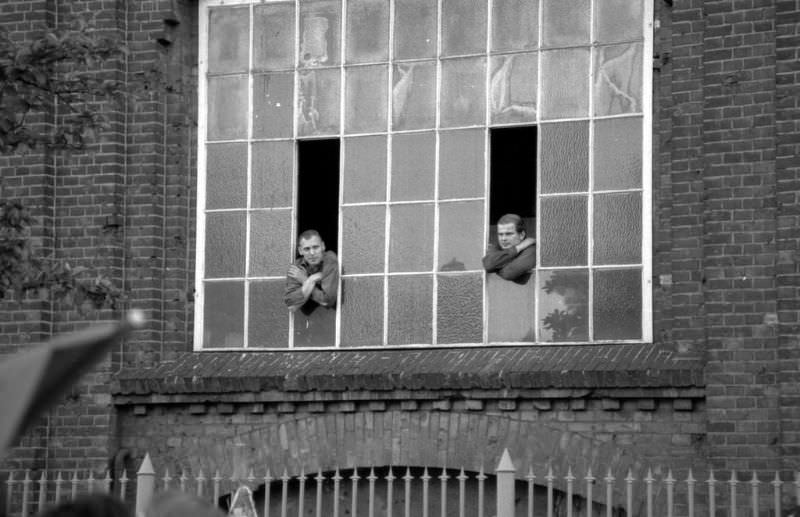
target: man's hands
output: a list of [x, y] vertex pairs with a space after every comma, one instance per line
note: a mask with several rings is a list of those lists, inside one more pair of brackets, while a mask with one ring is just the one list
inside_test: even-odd
[[517, 253], [519, 253], [531, 246], [535, 245], [536, 241], [535, 238], [529, 237], [527, 237], [518, 244], [516, 245], [516, 249]]
[[304, 269], [292, 264], [288, 269], [287, 276], [296, 280], [301, 283], [305, 283], [308, 277], [307, 273]]

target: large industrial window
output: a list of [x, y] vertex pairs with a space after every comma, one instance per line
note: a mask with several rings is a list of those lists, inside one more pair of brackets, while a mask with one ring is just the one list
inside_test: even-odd
[[[331, 338], [314, 346], [349, 347], [455, 345], [517, 343], [650, 341], [650, 189], [652, 4], [638, 0], [200, 0], [200, 95], [196, 348], [295, 348], [294, 318], [282, 303], [286, 269], [295, 256], [295, 237], [308, 223], [308, 199], [331, 217], [320, 231], [326, 241], [335, 242], [341, 269], [338, 310]], [[498, 213], [521, 210], [538, 242], [536, 267], [526, 285], [506, 281], [482, 270], [481, 262]], [[510, 198], [508, 211], [496, 192], [502, 163], [533, 170], [520, 181], [531, 197], [527, 208]], [[303, 160], [338, 160], [329, 168], [340, 183], [308, 187]]]

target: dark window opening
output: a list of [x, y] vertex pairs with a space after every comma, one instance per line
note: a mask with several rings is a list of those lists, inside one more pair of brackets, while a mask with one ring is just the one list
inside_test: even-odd
[[338, 251], [338, 235], [339, 169], [340, 143], [338, 139], [326, 139], [322, 140], [298, 140], [298, 187], [297, 212], [297, 234], [309, 229], [317, 230], [325, 243], [327, 250]]
[[493, 230], [498, 218], [507, 213], [514, 213], [525, 219], [528, 236], [535, 236], [537, 155], [537, 126], [525, 126], [523, 127], [496, 128], [490, 129], [490, 224]]

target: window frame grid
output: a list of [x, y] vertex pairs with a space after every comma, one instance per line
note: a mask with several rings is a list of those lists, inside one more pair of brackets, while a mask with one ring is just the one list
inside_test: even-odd
[[[344, 278], [383, 277], [383, 315], [382, 342], [378, 347], [429, 347], [438, 345], [437, 326], [439, 274], [458, 276], [481, 273], [482, 269], [442, 272], [438, 271], [440, 204], [467, 201], [483, 201], [483, 243], [493, 237], [489, 234], [490, 146], [490, 130], [496, 127], [534, 126], [542, 128], [542, 51], [564, 48], [586, 48], [586, 45], [542, 46], [544, 0], [539, 1], [537, 45], [533, 49], [492, 51], [492, 17], [496, 0], [487, 0], [485, 49], [483, 53], [442, 56], [443, 17], [443, 0], [437, 0], [436, 53], [434, 57], [395, 60], [395, 20], [396, 0], [389, 0], [388, 45], [388, 61], [346, 63], [348, 0], [340, 0], [340, 63], [334, 66], [315, 67], [311, 70], [339, 68], [340, 77], [338, 134], [306, 135], [303, 139], [339, 138], [341, 150], [346, 137], [386, 135], [386, 189], [384, 201], [344, 203], [344, 152], [340, 153], [338, 232], [342, 236], [344, 207], [385, 205], [384, 271], [380, 273], [344, 274], [342, 266], [345, 250], [340, 249], [338, 301], [341, 305], [342, 283]], [[573, 342], [579, 344], [614, 342], [652, 342], [652, 258], [649, 253], [652, 240], [650, 191], [652, 187], [652, 72], [647, 61], [653, 46], [653, 7], [646, 2], [643, 7], [643, 38], [602, 44], [595, 43], [597, 0], [590, 1], [589, 85], [589, 111], [586, 117], [545, 119], [547, 123], [571, 121], [589, 121], [589, 174], [587, 191], [543, 194], [541, 190], [541, 174], [537, 169], [536, 188], [536, 235], [541, 235], [541, 200], [550, 197], [587, 195], [587, 264], [579, 266], [541, 266], [541, 247], [537, 245], [537, 261], [534, 290], [536, 342], [524, 344], [553, 344], [541, 341], [540, 314], [539, 271], [564, 270], [588, 270], [588, 341]], [[204, 283], [244, 281], [243, 345], [249, 347], [249, 288], [252, 281], [279, 280], [284, 276], [250, 276], [250, 237], [251, 217], [255, 211], [291, 210], [291, 255], [293, 259], [297, 212], [297, 146], [292, 153], [292, 206], [253, 209], [251, 202], [253, 143], [269, 141], [287, 141], [288, 137], [253, 139], [254, 27], [255, 5], [293, 3], [295, 28], [293, 65], [285, 70], [293, 73], [292, 143], [299, 141], [296, 109], [299, 98], [300, 1], [293, 0], [200, 0], [199, 76], [198, 93], [203, 108], [207, 105], [208, 77], [243, 76], [242, 72], [208, 74], [208, 46], [209, 14], [211, 8], [248, 5], [249, 13], [247, 135], [246, 139], [212, 140], [208, 138], [208, 112], [200, 108], [198, 116], [198, 132], [202, 145], [198, 145], [198, 204], [196, 285], [204, 292]], [[638, 192], [641, 197], [641, 261], [637, 264], [594, 264], [593, 205], [596, 194]], [[596, 124], [598, 120], [642, 117], [642, 179], [640, 188], [596, 190], [594, 186], [594, 144]], [[593, 281], [595, 270], [641, 269], [641, 338], [630, 340], [594, 340]], [[642, 75], [641, 112], [598, 116], [594, 114], [595, 64], [599, 48], [627, 43], [642, 43]], [[490, 88], [492, 71], [492, 56], [537, 54], [536, 122], [491, 123]], [[484, 133], [484, 196], [439, 200], [440, 164], [440, 140], [442, 131], [462, 130], [479, 127]], [[389, 277], [428, 274], [432, 277], [432, 343], [389, 346]], [[389, 272], [391, 206], [430, 203], [434, 206], [433, 271]], [[482, 124], [441, 128], [442, 65], [445, 60], [482, 56], [485, 60], [484, 110]], [[393, 139], [396, 135], [427, 131], [435, 134], [434, 195], [430, 200], [395, 201], [391, 200]], [[432, 61], [436, 63], [435, 123], [433, 128], [394, 130], [393, 125], [393, 88], [394, 64]], [[387, 118], [385, 132], [347, 133], [346, 128], [346, 71], [350, 68], [378, 64], [387, 65]], [[209, 143], [247, 143], [246, 208], [205, 209], [207, 148]], [[206, 214], [245, 211], [245, 276], [204, 279], [205, 259]], [[522, 343], [488, 342], [488, 300], [487, 277], [484, 273], [482, 277], [482, 342], [449, 344], [440, 346], [484, 346]], [[203, 348], [203, 332], [204, 300], [201, 292], [197, 298], [195, 314], [195, 350], [221, 350], [227, 347]], [[341, 311], [337, 311], [335, 348], [341, 347]], [[294, 348], [294, 314], [289, 319], [289, 348]], [[537, 131], [537, 164], [541, 164], [541, 131]]]

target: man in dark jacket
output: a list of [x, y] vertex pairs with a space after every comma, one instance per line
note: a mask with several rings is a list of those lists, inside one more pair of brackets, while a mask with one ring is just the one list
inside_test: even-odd
[[317, 305], [332, 308], [336, 306], [338, 283], [338, 262], [335, 252], [325, 250], [325, 245], [317, 231], [313, 230], [308, 230], [299, 235], [297, 249], [300, 256], [288, 269], [284, 301], [291, 312], [301, 308], [306, 312], [311, 312]]
[[519, 283], [526, 283], [532, 270], [536, 264], [536, 239], [527, 236], [522, 219], [517, 214], [505, 214], [497, 221], [497, 246], [491, 244], [483, 260], [484, 269], [488, 272], [496, 272], [501, 278]]

